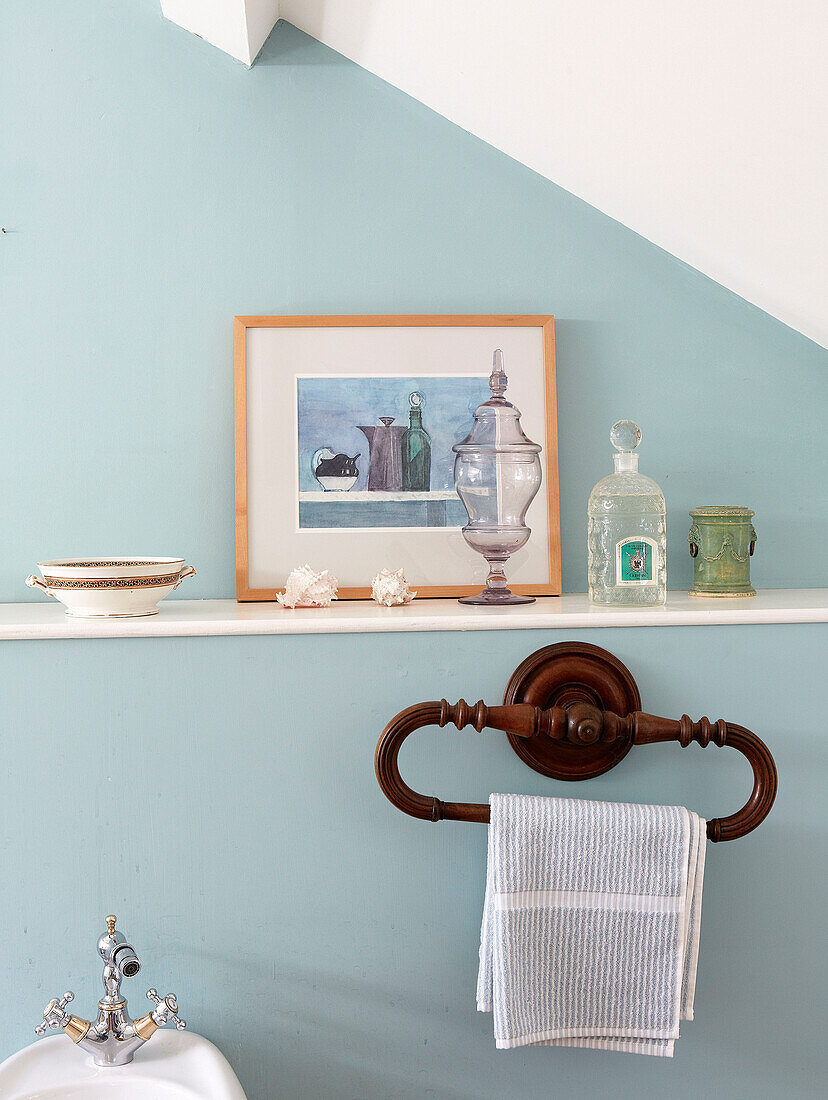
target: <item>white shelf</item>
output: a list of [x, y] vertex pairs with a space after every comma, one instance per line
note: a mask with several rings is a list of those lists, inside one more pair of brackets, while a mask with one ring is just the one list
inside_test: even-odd
[[460, 500], [459, 496], [455, 490], [406, 491], [383, 491], [377, 490], [355, 491], [333, 491], [303, 490], [298, 493], [299, 500], [303, 502], [326, 503], [372, 503], [426, 501], [439, 501]]
[[369, 601], [344, 601], [325, 609], [287, 610], [274, 603], [238, 603], [233, 600], [163, 601], [159, 615], [142, 618], [112, 619], [82, 619], [67, 617], [55, 602], [0, 604], [0, 640], [14, 640], [188, 636], [492, 630], [512, 629], [577, 630], [602, 627], [700, 626], [828, 622], [828, 589], [763, 590], [752, 599], [697, 599], [684, 592], [669, 593], [666, 607], [651, 609], [597, 607], [590, 604], [585, 593], [540, 598], [534, 604], [501, 609], [464, 607], [452, 599], [416, 601], [404, 608], [382, 608]]

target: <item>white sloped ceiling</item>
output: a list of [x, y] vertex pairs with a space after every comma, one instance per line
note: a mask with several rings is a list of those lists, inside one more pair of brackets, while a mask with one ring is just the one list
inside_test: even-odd
[[279, 16], [615, 219], [819, 343], [828, 347], [828, 2], [820, 0], [695, 0], [693, 4], [654, 0], [388, 0], [161, 0], [164, 15], [251, 65]]
[[828, 346], [828, 63], [828, 4], [823, 0], [695, 0], [693, 4], [652, 0], [416, 0], [280, 0], [282, 17], [453, 121], [588, 202], [814, 340]]

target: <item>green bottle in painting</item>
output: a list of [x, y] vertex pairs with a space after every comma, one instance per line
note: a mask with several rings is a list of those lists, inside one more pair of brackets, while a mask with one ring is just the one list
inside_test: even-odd
[[430, 437], [422, 425], [422, 394], [416, 391], [409, 395], [410, 410], [409, 417], [409, 426], [404, 433], [401, 440], [402, 460], [402, 491], [428, 491], [430, 487], [431, 449]]

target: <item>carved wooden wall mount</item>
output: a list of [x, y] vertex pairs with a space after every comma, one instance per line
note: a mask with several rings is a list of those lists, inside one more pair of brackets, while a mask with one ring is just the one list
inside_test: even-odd
[[434, 821], [443, 819], [489, 822], [489, 805], [447, 802], [415, 792], [402, 780], [396, 758], [405, 739], [418, 728], [431, 725], [498, 729], [506, 733], [517, 755], [534, 770], [558, 780], [585, 780], [601, 774], [618, 764], [633, 746], [675, 740], [684, 748], [692, 743], [733, 747], [745, 756], [753, 769], [754, 787], [748, 802], [736, 814], [707, 821], [707, 836], [712, 841], [735, 840], [756, 828], [768, 814], [776, 797], [777, 775], [773, 757], [763, 742], [748, 729], [722, 720], [712, 722], [705, 717], [695, 721], [685, 714], [678, 720], [662, 718], [642, 712], [639, 691], [630, 671], [615, 657], [601, 648], [585, 643], [565, 642], [546, 647], [529, 656], [510, 677], [502, 706], [441, 701], [415, 704], [395, 716], [384, 729], [376, 748], [375, 765], [379, 786], [394, 805], [411, 816]]

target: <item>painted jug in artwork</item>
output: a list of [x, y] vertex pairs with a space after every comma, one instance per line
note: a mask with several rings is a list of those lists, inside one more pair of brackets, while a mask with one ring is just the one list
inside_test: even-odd
[[394, 425], [395, 417], [381, 416], [379, 425], [366, 426], [358, 425], [359, 430], [368, 438], [369, 447], [368, 489], [379, 491], [400, 491], [402, 487], [402, 463], [401, 440], [407, 429], [401, 426]]

